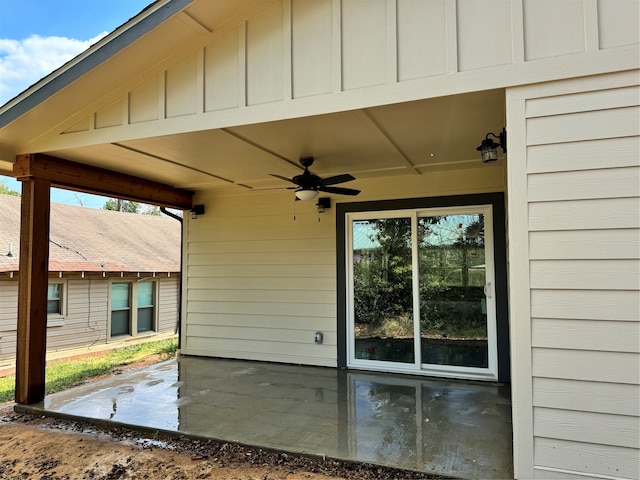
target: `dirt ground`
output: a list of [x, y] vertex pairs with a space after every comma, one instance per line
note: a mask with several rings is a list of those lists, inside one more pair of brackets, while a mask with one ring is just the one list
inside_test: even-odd
[[[101, 427], [86, 423], [13, 412], [13, 404], [0, 404], [0, 479], [23, 480], [108, 480], [129, 479], [172, 480], [195, 479], [247, 480], [305, 479], [309, 480], [356, 479], [369, 480], [442, 478], [418, 473], [336, 460], [288, 454], [214, 441], [202, 441], [184, 438], [164, 438], [126, 429]], [[126, 368], [148, 364], [152, 359], [146, 359]]]

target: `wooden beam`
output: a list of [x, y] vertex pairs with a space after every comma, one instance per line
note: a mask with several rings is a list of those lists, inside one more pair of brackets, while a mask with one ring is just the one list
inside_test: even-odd
[[17, 336], [15, 401], [20, 404], [33, 404], [43, 400], [45, 392], [45, 376], [47, 316], [48, 263], [49, 249], [50, 189], [50, 182], [45, 179], [35, 178], [22, 183], [19, 273], [19, 290]]
[[16, 155], [16, 162], [13, 167], [13, 175], [19, 180], [39, 178], [48, 180], [51, 186], [100, 195], [109, 196], [161, 206], [185, 210], [191, 209], [193, 192], [161, 183], [114, 171], [82, 164], [40, 153]]

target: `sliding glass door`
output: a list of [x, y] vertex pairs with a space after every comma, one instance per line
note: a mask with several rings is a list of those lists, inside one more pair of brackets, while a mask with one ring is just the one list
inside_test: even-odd
[[404, 217], [394, 218], [372, 218], [353, 220], [353, 248], [352, 252], [353, 282], [353, 319], [354, 359], [414, 364], [416, 360], [414, 349], [414, 332], [412, 248], [411, 249], [412, 226], [411, 218]]
[[493, 295], [494, 275], [492, 233], [492, 214], [490, 206], [463, 207], [348, 214], [348, 237], [349, 333], [348, 356], [350, 366], [390, 371], [420, 372], [451, 377], [496, 379], [497, 373], [495, 304]]

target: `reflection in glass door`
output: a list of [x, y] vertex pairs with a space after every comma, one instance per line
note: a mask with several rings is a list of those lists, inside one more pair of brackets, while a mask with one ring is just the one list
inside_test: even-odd
[[350, 260], [349, 264], [350, 288], [349, 365], [392, 371], [424, 371], [437, 375], [464, 377], [497, 378], [497, 366], [495, 312], [493, 295], [492, 214], [490, 205], [390, 212], [349, 214]]
[[353, 222], [353, 247], [354, 331], [354, 353], [356, 359], [394, 362], [415, 363], [414, 340], [411, 218], [362, 219]]
[[445, 215], [423, 216], [419, 218], [419, 270], [421, 355], [423, 364], [430, 364], [488, 368], [487, 319], [487, 308], [485, 295], [486, 271], [484, 214], [453, 214]]

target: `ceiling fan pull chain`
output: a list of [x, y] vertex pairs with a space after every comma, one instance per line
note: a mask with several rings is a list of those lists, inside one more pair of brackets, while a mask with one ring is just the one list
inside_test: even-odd
[[296, 200], [294, 196], [293, 207], [293, 221], [296, 221]]

